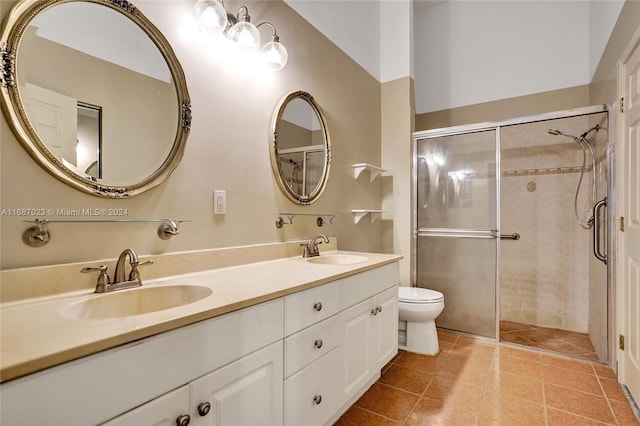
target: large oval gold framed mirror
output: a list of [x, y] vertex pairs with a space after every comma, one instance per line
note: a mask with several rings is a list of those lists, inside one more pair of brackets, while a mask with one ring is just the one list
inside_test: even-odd
[[2, 109], [17, 138], [32, 158], [54, 177], [75, 188], [94, 195], [112, 198], [121, 198], [136, 195], [157, 185], [166, 179], [180, 162], [191, 124], [191, 109], [184, 73], [170, 45], [158, 29], [131, 3], [125, 0], [22, 0], [13, 7], [5, 18], [0, 36]]
[[318, 199], [324, 190], [328, 180], [331, 156], [331, 147], [329, 135], [325, 118], [319, 106], [309, 93], [302, 91], [296, 91], [286, 95], [277, 105], [272, 121], [271, 158], [272, 169], [279, 187], [290, 200], [301, 205], [309, 205]]

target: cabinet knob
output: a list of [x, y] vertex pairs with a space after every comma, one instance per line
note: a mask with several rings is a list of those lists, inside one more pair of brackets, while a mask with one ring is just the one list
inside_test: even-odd
[[320, 339], [319, 339], [315, 341], [314, 346], [318, 349], [320, 349], [323, 345], [323, 341]]
[[376, 316], [378, 312], [377, 308], [372, 308], [374, 309], [371, 309], [370, 313], [372, 314], [370, 315]]
[[209, 413], [211, 408], [211, 404], [208, 402], [203, 402], [198, 405], [197, 409], [200, 416], [205, 416]]
[[320, 302], [318, 302], [314, 304], [314, 309], [319, 312], [320, 311], [322, 310], [322, 303]]
[[319, 395], [315, 395], [313, 400], [316, 405], [319, 405], [322, 401], [322, 396], [318, 394]]
[[176, 420], [176, 425], [179, 426], [188, 426], [190, 423], [190, 416], [188, 415], [180, 415]]
[[382, 307], [380, 304], [377, 308], [377, 312], [379, 313], [382, 312]]

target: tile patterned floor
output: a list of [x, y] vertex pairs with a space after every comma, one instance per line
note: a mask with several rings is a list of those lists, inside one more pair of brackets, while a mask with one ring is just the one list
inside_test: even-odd
[[544, 349], [566, 354], [579, 356], [596, 360], [599, 358], [587, 334], [568, 331], [553, 328], [549, 328], [509, 321], [500, 321], [500, 340], [503, 341]]
[[611, 369], [600, 364], [548, 353], [439, 331], [441, 351], [437, 356], [430, 357], [402, 351], [384, 368], [380, 378], [333, 426], [424, 425], [463, 426], [470, 425], [581, 425], [640, 425]]

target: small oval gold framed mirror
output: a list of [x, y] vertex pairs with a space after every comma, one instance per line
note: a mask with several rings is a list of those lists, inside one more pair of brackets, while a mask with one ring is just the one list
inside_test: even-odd
[[111, 198], [122, 198], [136, 195], [157, 185], [166, 179], [180, 162], [191, 123], [191, 107], [184, 74], [177, 58], [165, 37], [133, 4], [125, 0], [23, 0], [15, 4], [5, 18], [0, 35], [1, 70], [0, 74], [2, 109], [18, 140], [33, 159], [51, 175], [74, 188], [93, 195]]
[[302, 91], [294, 91], [283, 97], [276, 107], [272, 121], [271, 134], [271, 163], [276, 182], [287, 198], [299, 205], [309, 205], [318, 199], [324, 190], [328, 180], [331, 158], [331, 145], [326, 120], [319, 106], [309, 93]]

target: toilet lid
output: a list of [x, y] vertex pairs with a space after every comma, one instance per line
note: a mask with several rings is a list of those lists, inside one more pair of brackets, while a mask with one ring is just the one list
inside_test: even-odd
[[422, 288], [401, 286], [399, 289], [399, 301], [410, 303], [433, 303], [442, 301], [444, 299], [444, 295], [437, 291]]

